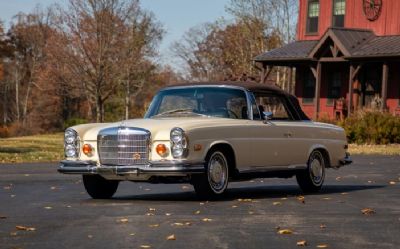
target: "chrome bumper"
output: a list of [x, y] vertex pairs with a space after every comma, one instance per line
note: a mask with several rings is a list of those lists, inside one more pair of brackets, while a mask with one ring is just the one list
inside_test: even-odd
[[144, 165], [124, 166], [111, 166], [97, 165], [97, 163], [93, 161], [68, 161], [64, 160], [66, 161], [61, 161], [58, 170], [58, 172], [65, 174], [83, 174], [87, 175], [93, 174], [110, 175], [123, 176], [134, 175], [138, 176], [142, 175], [161, 176], [183, 176], [187, 175], [194, 174], [204, 173], [204, 162], [194, 162], [174, 161], [152, 162], [148, 164]]
[[351, 164], [353, 162], [349, 153], [346, 153], [346, 155], [344, 159], [340, 160], [340, 164], [343, 166]]

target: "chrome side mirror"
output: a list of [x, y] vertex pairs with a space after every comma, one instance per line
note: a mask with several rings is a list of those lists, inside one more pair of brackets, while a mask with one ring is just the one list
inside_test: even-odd
[[273, 116], [273, 113], [268, 111], [264, 111], [263, 114], [264, 120], [272, 120]]

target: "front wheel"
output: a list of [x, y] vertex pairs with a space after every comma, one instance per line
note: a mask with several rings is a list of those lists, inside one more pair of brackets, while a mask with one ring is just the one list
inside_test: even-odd
[[228, 161], [226, 157], [223, 152], [219, 151], [213, 151], [207, 156], [206, 163], [206, 174], [195, 176], [193, 176], [192, 181], [195, 191], [198, 196], [202, 198], [215, 198], [223, 195], [228, 185], [228, 178], [229, 170]]
[[112, 197], [115, 193], [117, 190], [119, 183], [119, 181], [115, 181], [107, 180], [101, 176], [99, 175], [83, 175], [83, 180], [84, 186], [88, 194], [94, 199], [108, 199]]
[[313, 193], [318, 192], [321, 190], [325, 177], [325, 168], [326, 160], [323, 154], [320, 151], [316, 150], [311, 153], [311, 154], [308, 160], [307, 169], [303, 170], [296, 174], [296, 178], [299, 185], [303, 192], [308, 193]]

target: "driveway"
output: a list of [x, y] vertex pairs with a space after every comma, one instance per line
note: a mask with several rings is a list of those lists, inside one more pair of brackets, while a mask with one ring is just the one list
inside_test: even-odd
[[353, 158], [355, 163], [339, 170], [328, 170], [324, 190], [319, 194], [303, 196], [294, 179], [261, 179], [231, 184], [226, 198], [220, 201], [202, 202], [196, 199], [192, 186], [180, 184], [166, 185], [156, 185], [126, 182], [122, 182], [113, 200], [91, 200], [84, 190], [80, 176], [61, 175], [56, 172], [57, 164], [30, 164], [0, 165], [0, 248], [191, 248], [299, 248], [298, 242], [305, 240], [308, 248], [400, 248], [400, 157], [357, 156]]

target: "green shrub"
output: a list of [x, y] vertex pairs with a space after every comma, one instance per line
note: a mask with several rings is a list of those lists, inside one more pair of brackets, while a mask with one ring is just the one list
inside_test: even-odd
[[369, 112], [359, 112], [356, 114], [339, 123], [346, 131], [347, 136], [349, 143], [366, 144], [379, 144], [400, 143], [400, 117], [393, 116], [389, 113], [378, 112], [367, 111]]
[[64, 129], [68, 128], [69, 127], [81, 124], [89, 123], [88, 122], [86, 119], [79, 118], [71, 118], [64, 121]]

